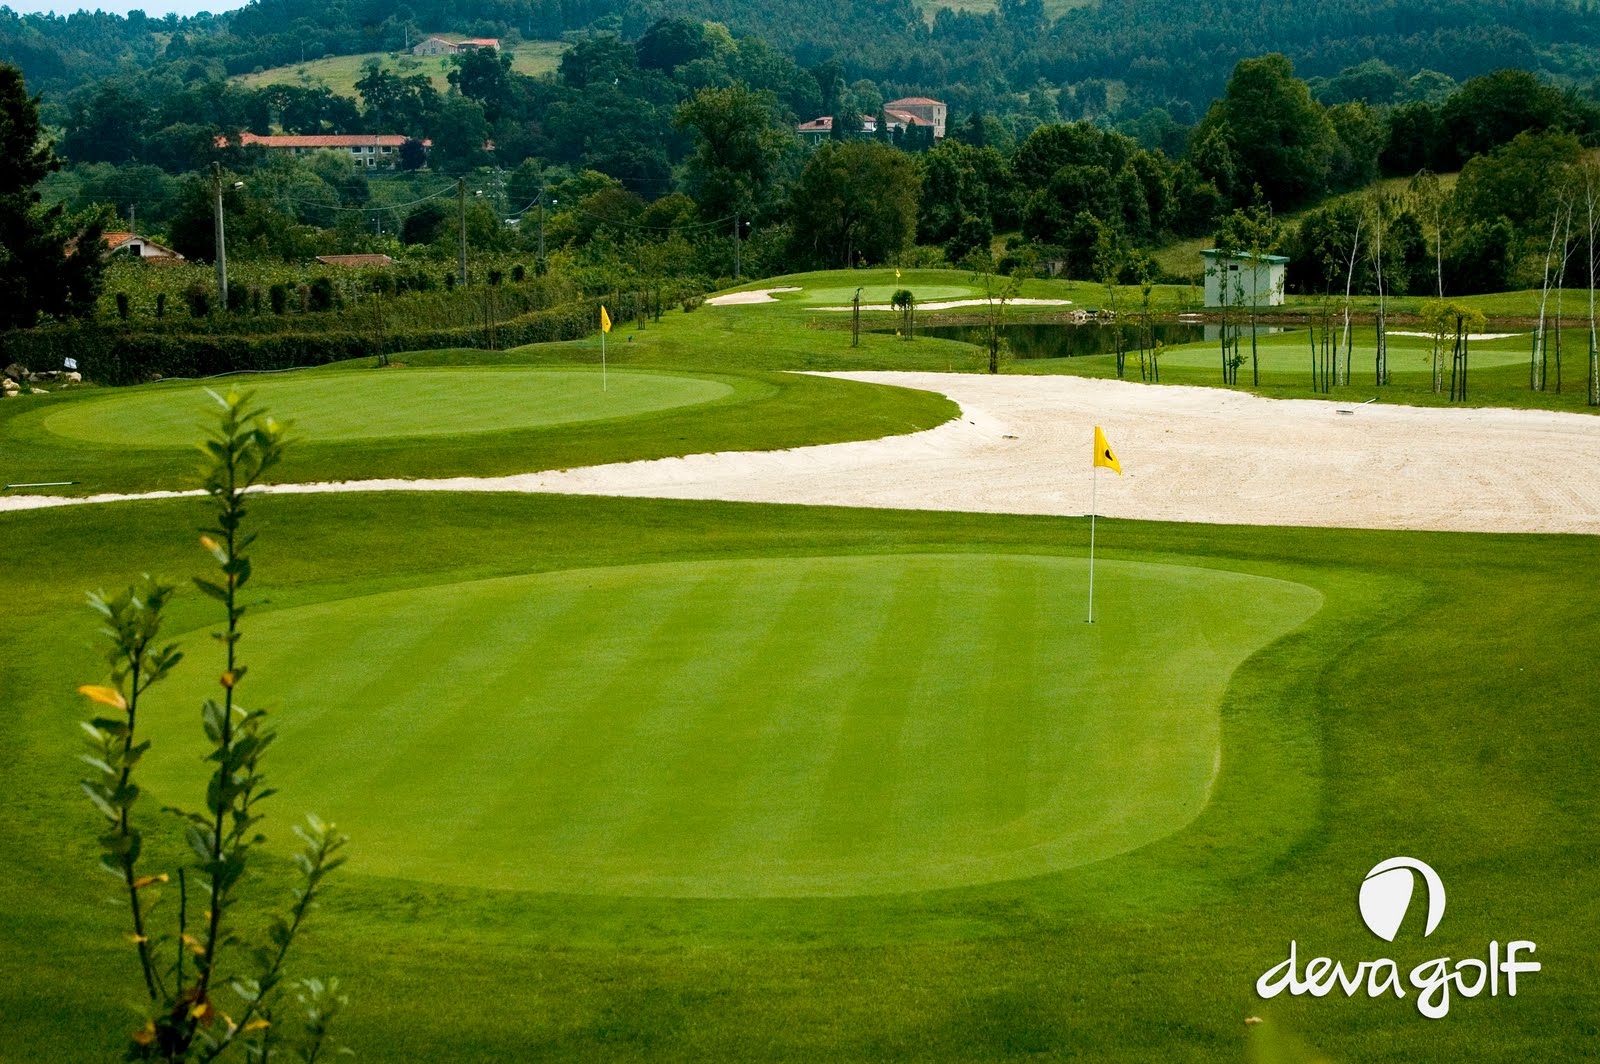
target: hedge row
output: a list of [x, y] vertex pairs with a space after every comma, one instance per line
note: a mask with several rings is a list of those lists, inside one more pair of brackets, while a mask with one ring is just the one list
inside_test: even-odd
[[[62, 368], [66, 358], [75, 359], [84, 378], [107, 384], [129, 384], [169, 377], [195, 378], [243, 370], [273, 370], [315, 366], [379, 353], [376, 331], [339, 330], [249, 335], [181, 334], [128, 331], [100, 324], [66, 324], [0, 333], [0, 366], [16, 362], [36, 372]], [[599, 302], [587, 300], [552, 309], [532, 312], [494, 325], [493, 346], [500, 348], [580, 338], [597, 330]], [[485, 348], [491, 346], [489, 328], [482, 326], [384, 331], [381, 348], [387, 353], [444, 348]], [[635, 314], [634, 296], [626, 294], [608, 309], [617, 321]]]

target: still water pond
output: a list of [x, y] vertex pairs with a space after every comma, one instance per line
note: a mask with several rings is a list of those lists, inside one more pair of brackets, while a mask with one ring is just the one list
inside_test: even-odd
[[[1124, 350], [1138, 350], [1137, 328], [1131, 325], [1048, 323], [1012, 323], [1000, 327], [1011, 357], [1023, 359], [1077, 357], [1113, 353], [1116, 349], [1116, 334], [1120, 327], [1124, 338]], [[1167, 347], [1204, 340], [1215, 336], [1215, 326], [1209, 332], [1203, 324], [1158, 323], [1153, 326], [1155, 340]], [[951, 339], [979, 345], [987, 344], [987, 326], [979, 324], [917, 326], [917, 336]]]

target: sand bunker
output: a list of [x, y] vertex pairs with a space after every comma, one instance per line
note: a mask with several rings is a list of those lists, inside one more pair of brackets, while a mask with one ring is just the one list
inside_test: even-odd
[[[765, 452], [718, 453], [495, 478], [399, 479], [273, 487], [283, 493], [347, 490], [417, 490], [546, 492], [1059, 515], [1082, 515], [1090, 502], [1091, 429], [1102, 425], [1127, 474], [1099, 476], [1098, 512], [1115, 517], [1218, 523], [1489, 531], [1600, 533], [1600, 418], [1581, 414], [1505, 409], [1435, 409], [1313, 400], [1273, 400], [1225, 390], [1049, 376], [858, 372], [837, 376], [941, 392], [960, 402], [962, 417], [932, 430], [888, 439]], [[130, 498], [102, 495], [90, 500], [0, 496], [0, 510]]]
[[705, 300], [705, 305], [714, 306], [753, 304], [779, 302], [773, 297], [773, 293], [784, 293], [800, 291], [799, 287], [790, 286], [731, 293], [710, 297]]
[[[1464, 337], [1470, 341], [1480, 341], [1504, 339], [1527, 334], [1511, 333], [1472, 333]], [[1434, 334], [1418, 331], [1404, 331], [1388, 330], [1385, 335], [1432, 339]], [[1453, 333], [1447, 339], [1453, 340]]]

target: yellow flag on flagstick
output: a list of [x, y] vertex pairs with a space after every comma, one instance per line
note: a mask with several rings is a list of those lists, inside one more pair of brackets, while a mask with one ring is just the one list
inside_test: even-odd
[[603, 304], [600, 309], [600, 325], [602, 332], [609, 333], [612, 327], [612, 323], [606, 309]]
[[1093, 466], [1104, 467], [1114, 470], [1118, 475], [1122, 475], [1120, 464], [1116, 456], [1099, 426], [1096, 426], [1094, 432], [1094, 455]]

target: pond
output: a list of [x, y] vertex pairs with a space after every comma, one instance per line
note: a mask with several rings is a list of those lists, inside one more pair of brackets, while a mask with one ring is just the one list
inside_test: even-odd
[[[1114, 353], [1117, 330], [1122, 330], [1125, 351], [1136, 352], [1138, 348], [1137, 326], [1130, 324], [1117, 325], [1093, 323], [1080, 324], [1052, 322], [1048, 323], [1007, 323], [1000, 328], [1011, 357], [1022, 359], [1079, 357]], [[1165, 347], [1218, 339], [1221, 326], [1214, 324], [1165, 322], [1152, 325], [1154, 339]], [[987, 344], [987, 326], [982, 324], [917, 325], [916, 336], [952, 339], [980, 346]], [[1260, 327], [1260, 335], [1284, 331], [1281, 327]], [[886, 328], [875, 331], [894, 333], [896, 329]]]
[[[1124, 350], [1138, 350], [1137, 328], [1133, 325], [1050, 323], [1007, 323], [1000, 328], [1011, 357], [1022, 359], [1077, 357], [1114, 353], [1118, 328], [1124, 333]], [[917, 336], [952, 339], [981, 346], [987, 344], [988, 326], [980, 324], [917, 326]], [[1157, 323], [1153, 327], [1155, 339], [1167, 347], [1206, 339], [1205, 325], [1197, 324]]]

